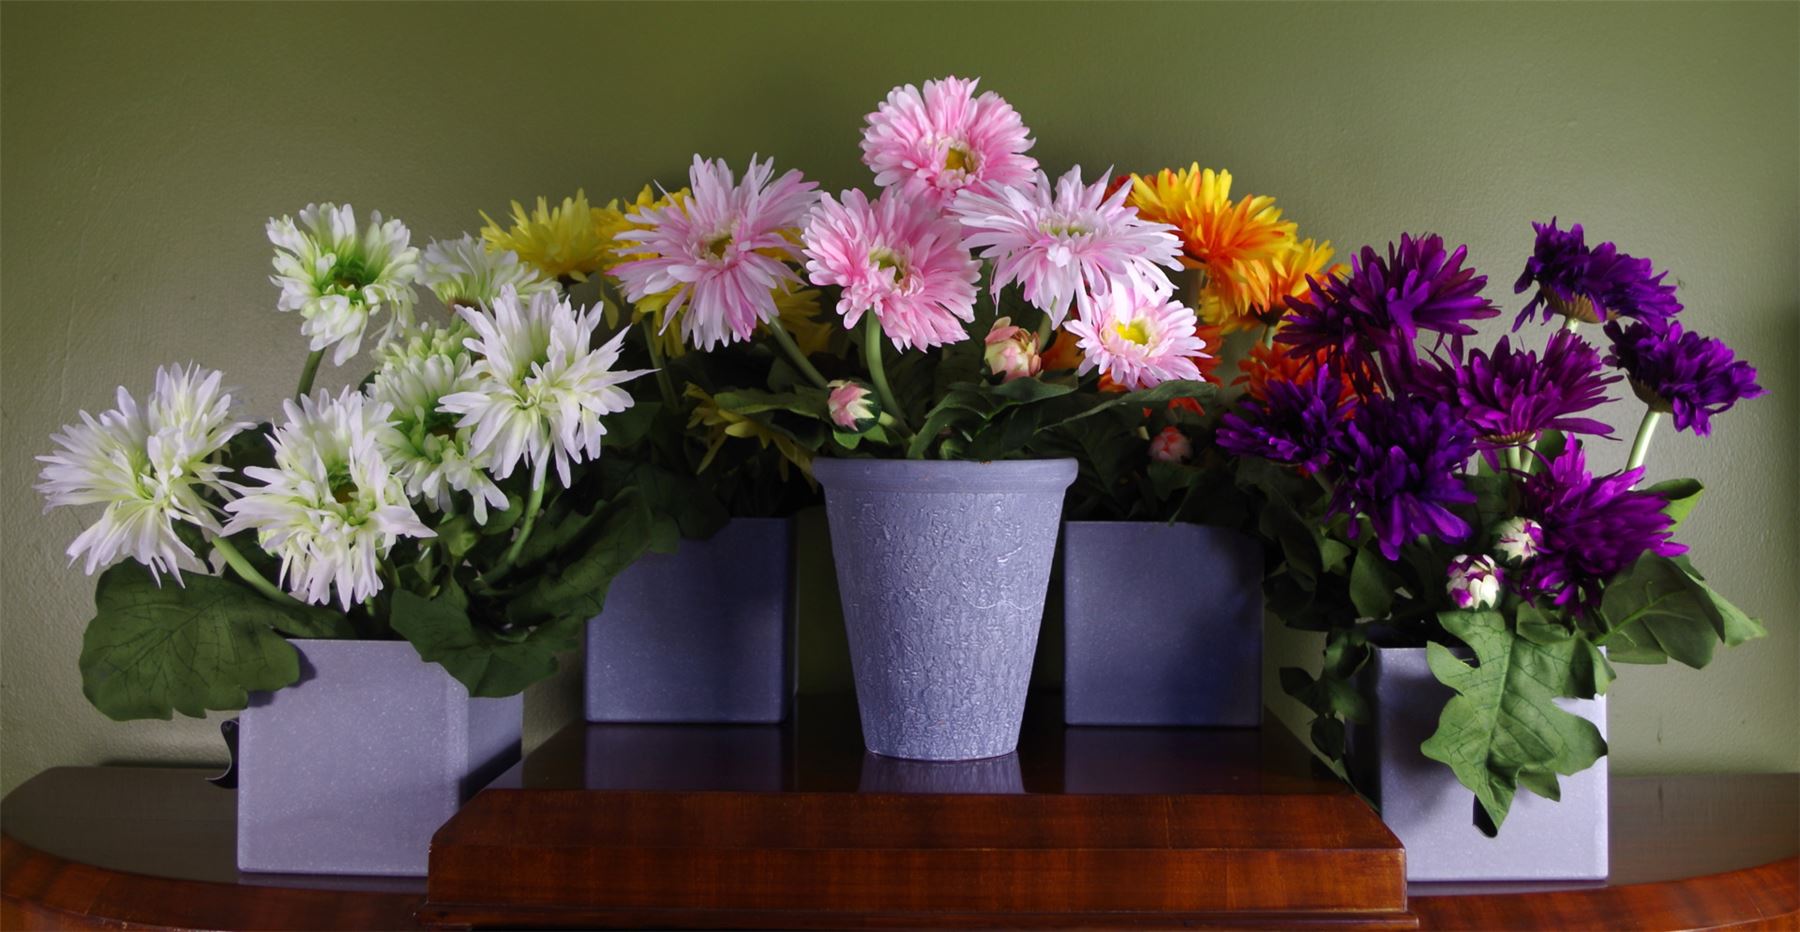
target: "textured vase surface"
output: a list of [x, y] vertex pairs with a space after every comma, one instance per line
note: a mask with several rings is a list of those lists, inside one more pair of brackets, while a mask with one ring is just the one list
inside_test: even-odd
[[[1557, 803], [1520, 788], [1497, 837], [1489, 838], [1473, 825], [1474, 794], [1460, 783], [1445, 764], [1425, 757], [1419, 747], [1436, 729], [1442, 708], [1454, 693], [1434, 678], [1427, 664], [1425, 648], [1376, 648], [1362, 672], [1364, 693], [1371, 698], [1369, 723], [1349, 727], [1349, 761], [1354, 778], [1379, 806], [1383, 820], [1405, 846], [1408, 881], [1601, 880], [1608, 875], [1608, 758], [1603, 756], [1592, 767], [1576, 775], [1559, 777], [1562, 800]], [[1605, 697], [1590, 700], [1556, 699], [1562, 709], [1592, 722], [1606, 735]]]
[[733, 723], [776, 723], [788, 716], [794, 688], [793, 520], [737, 518], [707, 540], [683, 540], [674, 554], [647, 554], [613, 580], [600, 614], [588, 622], [586, 639], [585, 706], [589, 722]]
[[991, 462], [819, 459], [813, 473], [823, 487], [866, 748], [880, 755], [921, 760], [966, 760], [1000, 756], [1015, 751], [1048, 583], [1064, 494], [1077, 472], [1073, 459]]
[[431, 837], [466, 799], [519, 758], [523, 696], [472, 700], [465, 687], [437, 665], [422, 661], [411, 644], [402, 641], [294, 640], [301, 657], [302, 681], [279, 691], [255, 694], [239, 718], [237, 813], [237, 865], [247, 872], [425, 875]]
[[1064, 524], [1063, 551], [1065, 646], [1065, 721], [1071, 725], [1254, 726], [1261, 724], [1262, 608], [1262, 549], [1255, 540], [1229, 529], [1185, 523], [1139, 522], [1068, 522]]

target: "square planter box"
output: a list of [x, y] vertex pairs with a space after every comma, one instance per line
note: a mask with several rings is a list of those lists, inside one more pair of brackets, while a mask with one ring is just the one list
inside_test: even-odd
[[1261, 722], [1262, 615], [1262, 548], [1249, 537], [1227, 529], [1184, 523], [1071, 521], [1064, 524], [1063, 551], [1065, 639], [1065, 720], [1070, 725], [1257, 726]]
[[[1408, 881], [1603, 880], [1608, 874], [1608, 758], [1603, 756], [1587, 771], [1560, 779], [1562, 801], [1553, 802], [1520, 788], [1497, 838], [1488, 838], [1473, 825], [1474, 796], [1444, 764], [1425, 757], [1418, 747], [1435, 731], [1443, 705], [1454, 693], [1432, 677], [1424, 648], [1377, 648], [1361, 673], [1363, 694], [1370, 698], [1370, 722], [1351, 726], [1348, 737], [1351, 772], [1358, 786], [1375, 801], [1386, 824], [1405, 846]], [[1606, 735], [1605, 697], [1590, 700], [1557, 699], [1559, 707], [1593, 722]]]
[[439, 666], [422, 661], [412, 645], [403, 641], [294, 640], [301, 657], [302, 681], [278, 692], [256, 694], [239, 717], [237, 813], [237, 866], [256, 872], [404, 875], [425, 875], [431, 836], [469, 797], [519, 758], [523, 698], [471, 699], [463, 686]]
[[648, 554], [614, 579], [600, 614], [588, 622], [586, 637], [585, 710], [589, 722], [738, 723], [775, 723], [787, 718], [794, 690], [792, 519], [733, 519], [709, 540], [683, 540], [675, 554]]

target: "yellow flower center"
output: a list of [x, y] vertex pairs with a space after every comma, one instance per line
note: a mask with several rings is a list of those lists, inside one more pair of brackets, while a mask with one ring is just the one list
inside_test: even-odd
[[961, 146], [951, 145], [946, 152], [944, 168], [948, 170], [959, 171], [972, 171], [975, 166], [975, 157], [971, 151]]
[[1124, 323], [1115, 324], [1115, 330], [1120, 338], [1140, 346], [1147, 346], [1150, 341], [1150, 335], [1143, 321], [1139, 319]]
[[894, 280], [898, 281], [906, 275], [906, 265], [903, 257], [887, 247], [878, 247], [871, 251], [869, 257], [878, 269], [890, 270], [893, 274]]
[[713, 237], [705, 243], [704, 250], [711, 258], [722, 259], [727, 248], [732, 243], [732, 235], [728, 231]]

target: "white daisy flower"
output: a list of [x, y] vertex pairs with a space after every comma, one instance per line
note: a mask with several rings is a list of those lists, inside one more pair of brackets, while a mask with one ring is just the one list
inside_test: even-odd
[[220, 388], [221, 373], [193, 366], [158, 368], [153, 391], [142, 410], [123, 386], [116, 391], [117, 407], [95, 418], [82, 410], [82, 424], [66, 426], [51, 439], [61, 449], [36, 459], [44, 463], [36, 489], [46, 498], [46, 511], [57, 506], [104, 504], [104, 512], [66, 549], [71, 563], [86, 554], [84, 570], [88, 575], [126, 555], [145, 565], [157, 576], [168, 571], [179, 581], [181, 568], [204, 570], [204, 565], [176, 533], [176, 521], [191, 523], [217, 535], [221, 528], [204, 493], [229, 494], [221, 477], [225, 467], [210, 460], [235, 434], [254, 425], [230, 419], [231, 397]]
[[425, 248], [419, 281], [433, 292], [447, 306], [488, 307], [504, 287], [512, 286], [522, 299], [541, 292], [556, 292], [561, 289], [555, 281], [542, 278], [536, 270], [521, 263], [516, 253], [505, 250], [491, 251], [473, 236], [465, 233], [459, 240], [434, 241]]
[[401, 537], [434, 537], [434, 532], [422, 523], [409, 505], [403, 484], [382, 456], [377, 437], [388, 428], [391, 409], [347, 387], [337, 399], [323, 392], [284, 403], [286, 423], [274, 430], [275, 468], [247, 467], [244, 474], [264, 484], [239, 488], [243, 496], [225, 505], [232, 517], [223, 530], [227, 535], [254, 528], [263, 549], [282, 559], [281, 581], [291, 594], [313, 604], [328, 603], [335, 586], [339, 605], [346, 610], [382, 589], [378, 564]]
[[612, 371], [626, 331], [622, 331], [596, 350], [591, 348], [593, 335], [601, 320], [598, 308], [577, 313], [568, 301], [547, 293], [536, 294], [522, 310], [518, 293], [507, 287], [494, 302], [491, 315], [463, 308], [457, 312], [477, 333], [465, 345], [480, 357], [472, 371], [477, 379], [471, 388], [443, 397], [441, 411], [460, 416], [456, 426], [473, 430], [470, 455], [502, 480], [523, 460], [541, 477], [552, 458], [565, 488], [570, 484], [570, 464], [598, 457], [605, 428], [599, 417], [632, 407], [633, 398], [617, 385], [655, 370]]
[[508, 497], [469, 456], [470, 429], [455, 426], [456, 416], [438, 410], [442, 397], [474, 386], [471, 357], [459, 348], [450, 352], [390, 359], [376, 374], [367, 392], [373, 401], [392, 407], [393, 420], [389, 428], [380, 432], [376, 440], [410, 496], [422, 499], [439, 512], [453, 511], [453, 491], [470, 494], [475, 521], [485, 524], [489, 506], [505, 508]]
[[302, 333], [310, 339], [310, 350], [318, 352], [335, 346], [332, 363], [340, 366], [357, 352], [371, 318], [386, 309], [389, 317], [377, 342], [385, 342], [397, 326], [409, 324], [416, 295], [413, 284], [418, 273], [419, 251], [410, 245], [410, 231], [398, 219], [383, 221], [379, 212], [373, 212], [369, 226], [359, 234], [351, 205], [313, 204], [299, 212], [298, 222], [289, 216], [267, 221], [267, 236], [277, 248], [273, 263], [277, 274], [270, 279], [282, 289], [277, 309], [302, 313]]

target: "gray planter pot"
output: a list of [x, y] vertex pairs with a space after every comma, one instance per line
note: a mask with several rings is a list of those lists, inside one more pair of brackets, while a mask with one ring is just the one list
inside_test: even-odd
[[926, 760], [967, 760], [1005, 755], [1015, 750], [1053, 557], [1064, 492], [1077, 474], [1073, 459], [991, 462], [820, 459], [814, 463], [814, 475], [823, 486], [866, 747], [877, 755]]
[[246, 872], [425, 875], [431, 837], [462, 803], [520, 757], [523, 698], [471, 699], [463, 686], [439, 666], [422, 661], [411, 644], [401, 641], [295, 640], [302, 662], [302, 681], [283, 690], [256, 694], [238, 719], [237, 865]]
[[794, 689], [793, 524], [792, 519], [733, 519], [708, 540], [683, 540], [675, 554], [648, 554], [618, 576], [609, 589], [602, 612], [588, 623], [586, 635], [585, 710], [589, 722], [734, 723], [775, 723], [787, 718]]
[[[1498, 837], [1488, 838], [1472, 824], [1474, 797], [1443, 763], [1426, 758], [1418, 748], [1435, 731], [1443, 705], [1453, 693], [1431, 676], [1424, 648], [1376, 648], [1361, 674], [1363, 694], [1370, 697], [1370, 722], [1350, 727], [1349, 759], [1353, 780], [1377, 803], [1384, 821], [1405, 846], [1408, 881], [1603, 880], [1608, 874], [1608, 757], [1578, 775], [1560, 778], [1562, 801], [1553, 802], [1522, 789], [1517, 793]], [[1606, 734], [1605, 698], [1557, 701], [1562, 708], [1591, 721]]]
[[1068, 522], [1064, 525], [1063, 552], [1065, 651], [1065, 720], [1070, 725], [1258, 726], [1262, 717], [1262, 550], [1255, 540], [1232, 530], [1185, 523], [1137, 522]]

